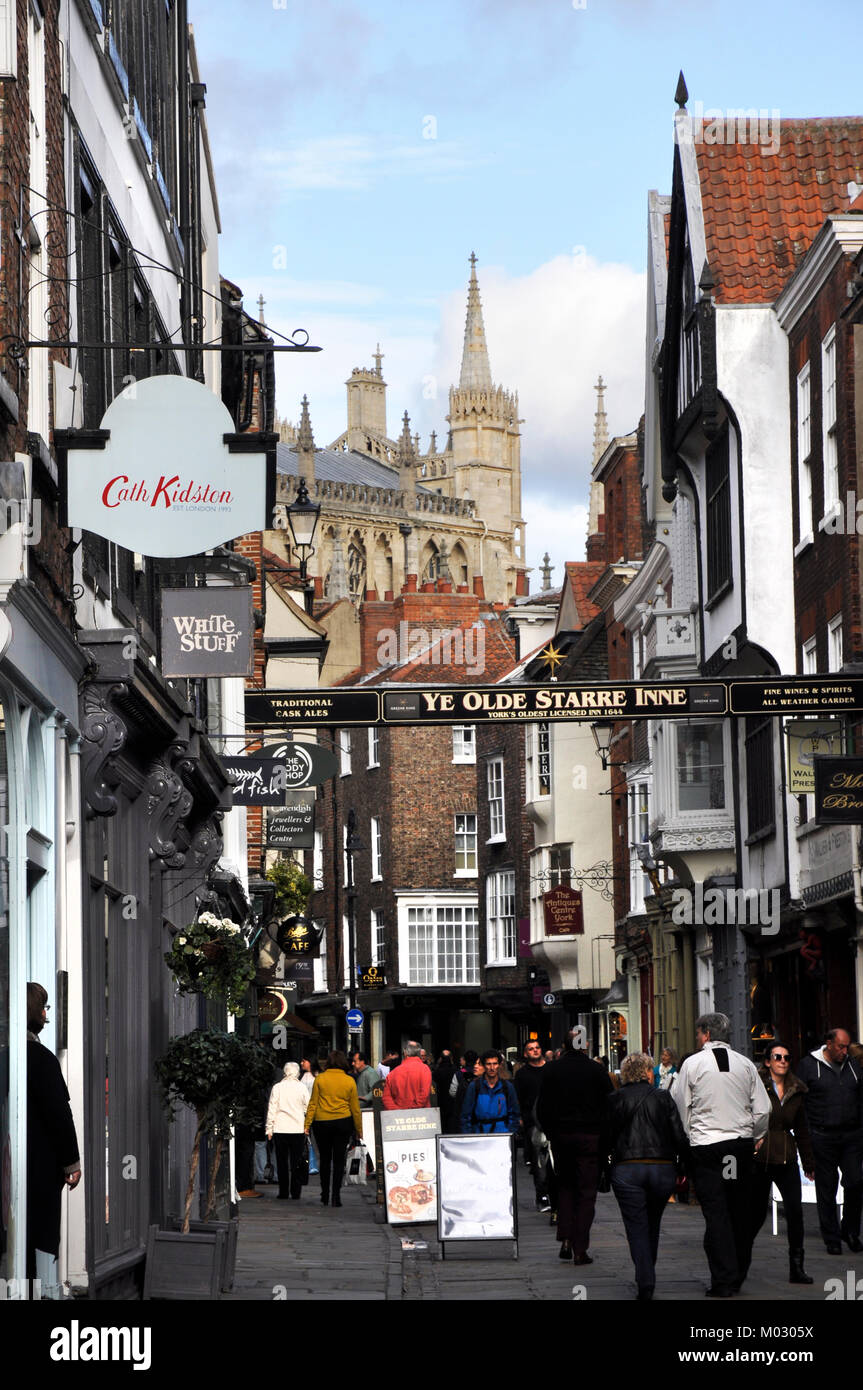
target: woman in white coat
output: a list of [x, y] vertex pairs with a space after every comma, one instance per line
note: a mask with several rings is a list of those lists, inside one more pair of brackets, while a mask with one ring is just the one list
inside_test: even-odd
[[299, 1199], [302, 1191], [301, 1177], [305, 1152], [305, 1116], [309, 1101], [309, 1090], [299, 1080], [300, 1068], [296, 1062], [287, 1062], [284, 1067], [284, 1079], [273, 1086], [270, 1096], [266, 1120], [266, 1136], [275, 1140], [279, 1188], [278, 1199]]

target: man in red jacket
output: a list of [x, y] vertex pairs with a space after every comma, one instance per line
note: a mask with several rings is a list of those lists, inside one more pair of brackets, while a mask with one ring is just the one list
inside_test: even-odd
[[390, 1110], [424, 1108], [428, 1107], [432, 1081], [430, 1068], [421, 1060], [421, 1046], [412, 1040], [405, 1045], [402, 1063], [391, 1070], [385, 1081], [382, 1100], [383, 1108]]

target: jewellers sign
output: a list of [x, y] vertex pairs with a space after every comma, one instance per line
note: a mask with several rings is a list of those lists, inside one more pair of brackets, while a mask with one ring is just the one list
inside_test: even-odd
[[162, 589], [162, 670], [166, 677], [245, 677], [251, 672], [253, 636], [252, 592], [250, 587], [213, 586], [205, 588]]
[[815, 819], [823, 824], [863, 824], [863, 758], [816, 756], [814, 760], [815, 778]]
[[314, 847], [314, 813], [315, 801], [313, 793], [287, 792], [287, 803], [285, 810], [269, 819], [267, 825], [267, 847], [276, 849], [309, 848]]
[[65, 450], [67, 524], [84, 528], [130, 550], [150, 557], [176, 557], [200, 554], [242, 534], [264, 530], [268, 526], [273, 473], [267, 436], [236, 435], [232, 418], [219, 398], [198, 381], [167, 374], [131, 383], [109, 406], [97, 431], [67, 431], [57, 441]]

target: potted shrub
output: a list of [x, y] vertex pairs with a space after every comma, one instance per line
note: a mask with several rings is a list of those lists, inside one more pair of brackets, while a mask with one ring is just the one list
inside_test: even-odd
[[205, 910], [193, 922], [177, 932], [170, 951], [164, 956], [181, 993], [197, 992], [209, 997], [224, 997], [228, 1011], [237, 1016], [243, 1015], [246, 993], [256, 974], [256, 961], [241, 927], [229, 918], [221, 918]]
[[[250, 1039], [212, 1029], [199, 1029], [172, 1039], [165, 1054], [154, 1064], [166, 1107], [173, 1119], [183, 1104], [195, 1112], [197, 1123], [189, 1163], [187, 1188], [180, 1232], [161, 1232], [151, 1227], [144, 1297], [213, 1297], [212, 1288], [230, 1288], [236, 1249], [237, 1223], [210, 1222], [215, 1206], [216, 1182], [225, 1144], [234, 1125], [259, 1121], [262, 1094], [273, 1082], [273, 1065], [259, 1045]], [[200, 1159], [200, 1142], [205, 1135], [213, 1140], [214, 1149], [204, 1222], [191, 1222], [191, 1213]]]

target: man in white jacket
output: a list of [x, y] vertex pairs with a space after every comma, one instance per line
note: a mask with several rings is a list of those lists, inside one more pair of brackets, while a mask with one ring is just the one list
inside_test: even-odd
[[270, 1096], [266, 1120], [266, 1138], [275, 1140], [279, 1186], [278, 1197], [283, 1200], [300, 1198], [305, 1154], [305, 1116], [309, 1101], [309, 1090], [299, 1080], [300, 1069], [297, 1063], [288, 1061], [283, 1068], [284, 1079], [273, 1087]]
[[706, 1292], [709, 1297], [729, 1298], [740, 1290], [748, 1261], [749, 1213], [749, 1182], [754, 1154], [767, 1133], [771, 1103], [753, 1062], [729, 1047], [730, 1020], [725, 1014], [709, 1013], [696, 1019], [696, 1041], [699, 1050], [685, 1060], [671, 1094], [676, 1103], [690, 1144], [696, 1191], [705, 1219], [704, 1246], [711, 1272], [711, 1285]]

